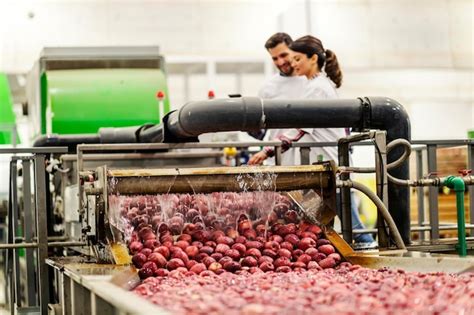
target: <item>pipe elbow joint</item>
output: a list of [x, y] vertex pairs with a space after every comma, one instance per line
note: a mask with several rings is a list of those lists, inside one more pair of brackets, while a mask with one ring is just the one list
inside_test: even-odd
[[455, 189], [453, 190], [456, 192], [464, 192], [465, 190], [465, 185], [463, 179], [455, 176], [449, 176], [445, 179], [444, 184], [449, 188]]
[[367, 97], [366, 100], [371, 104], [371, 124], [373, 128], [384, 129], [391, 132], [386, 136], [392, 140], [398, 138], [403, 138], [409, 141], [411, 140], [411, 129], [409, 116], [405, 108], [397, 101], [386, 97]]

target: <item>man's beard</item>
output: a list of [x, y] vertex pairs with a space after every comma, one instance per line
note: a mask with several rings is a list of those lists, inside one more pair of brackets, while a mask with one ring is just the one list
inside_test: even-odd
[[[290, 76], [293, 75], [294, 69], [290, 66], [286, 67], [280, 67], [278, 68], [280, 72], [281, 73], [286, 76]], [[286, 68], [287, 70], [285, 71], [282, 69]]]

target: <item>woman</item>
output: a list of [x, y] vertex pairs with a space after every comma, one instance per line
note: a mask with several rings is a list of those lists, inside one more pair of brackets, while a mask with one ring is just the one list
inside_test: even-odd
[[[320, 40], [312, 36], [308, 35], [300, 38], [292, 42], [289, 46], [292, 52], [292, 61], [291, 65], [298, 76], [305, 76], [308, 80], [305, 89], [301, 94], [302, 98], [309, 99], [333, 99], [338, 97], [335, 89], [341, 87], [342, 75], [336, 56], [332, 51], [324, 49]], [[304, 128], [302, 129], [290, 129], [286, 132], [278, 136], [277, 140], [282, 141], [282, 153], [288, 149], [292, 142], [298, 141], [311, 142], [336, 142], [338, 139], [346, 136], [344, 128]], [[310, 159], [311, 163], [317, 161], [318, 157], [324, 160], [338, 160], [337, 147], [311, 148]], [[265, 159], [274, 155], [273, 149], [268, 147], [257, 153], [249, 160], [249, 164], [262, 164]]]
[[[291, 65], [297, 75], [306, 77], [308, 82], [302, 94], [302, 98], [309, 99], [332, 99], [339, 98], [336, 89], [340, 87], [342, 82], [342, 73], [335, 53], [330, 50], [325, 50], [320, 40], [310, 35], [307, 35], [296, 40], [288, 46], [292, 51], [292, 61]], [[282, 152], [286, 151], [293, 141], [318, 142], [336, 142], [341, 138], [347, 136], [345, 129], [341, 128], [303, 128], [299, 129], [291, 129], [276, 138], [282, 142]], [[310, 163], [314, 163], [318, 159], [338, 161], [338, 153], [336, 147], [322, 147], [320, 148], [311, 148], [310, 157]], [[273, 149], [268, 147], [257, 153], [249, 160], [249, 164], [260, 164], [270, 156], [274, 155]], [[358, 229], [365, 228], [361, 222], [355, 202], [354, 198], [351, 198], [353, 223], [353, 228]], [[360, 234], [355, 237], [356, 242], [361, 243], [370, 243], [374, 241], [372, 237], [368, 234]]]

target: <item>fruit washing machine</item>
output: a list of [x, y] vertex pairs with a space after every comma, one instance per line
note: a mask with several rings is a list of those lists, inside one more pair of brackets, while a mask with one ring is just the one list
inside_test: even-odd
[[[110, 240], [115, 239], [125, 232], [122, 220], [127, 214], [122, 212], [124, 196], [143, 196], [144, 200], [140, 207], [144, 207], [147, 200], [151, 203], [146, 206], [151, 215], [155, 214], [156, 204], [151, 196], [165, 196], [171, 194], [210, 194], [218, 192], [259, 192], [263, 194], [268, 191], [272, 192], [289, 191], [304, 189], [313, 189], [318, 192], [321, 197], [318, 201], [322, 203], [319, 219], [327, 223], [333, 218], [332, 214], [335, 207], [335, 177], [330, 162], [316, 166], [274, 167], [255, 168], [247, 167], [222, 168], [130, 169], [117, 169], [111, 170], [104, 166], [97, 168], [95, 172], [85, 172], [81, 174], [84, 184], [80, 188], [80, 212], [83, 217], [82, 223], [86, 238], [94, 244], [94, 253], [98, 260], [119, 263], [110, 250]], [[167, 217], [174, 209], [158, 209], [156, 214]], [[264, 199], [272, 197], [261, 195], [261, 206], [271, 207], [271, 204], [266, 204]], [[158, 202], [163, 204], [168, 201], [158, 197]], [[255, 220], [258, 214], [252, 214]]]
[[[156, 315], [164, 312], [155, 306], [140, 302], [141, 307], [137, 309], [137, 301], [126, 291], [137, 284], [137, 271], [130, 269], [131, 258], [127, 248], [126, 229], [120, 209], [120, 200], [132, 196], [136, 198], [150, 199], [154, 196], [174, 194], [209, 194], [221, 192], [248, 192], [259, 191], [264, 195], [267, 191], [274, 192], [307, 189], [314, 189], [321, 197], [324, 214], [330, 214], [323, 220], [330, 221], [335, 204], [335, 176], [333, 168], [330, 163], [310, 166], [252, 168], [248, 167], [183, 168], [169, 169], [109, 169], [104, 166], [92, 171], [80, 172], [79, 205], [83, 236], [89, 243], [89, 254], [83, 257], [59, 258], [50, 258], [47, 263], [53, 267], [58, 291], [59, 304], [55, 306], [57, 312], [61, 309], [67, 313], [73, 310], [84, 310], [84, 314], [102, 313], [94, 309], [115, 310], [131, 313], [149, 314], [152, 309]], [[92, 301], [89, 308], [84, 308], [88, 301]], [[150, 204], [150, 208], [157, 205]]]
[[[130, 266], [131, 255], [142, 249], [142, 245], [162, 243], [183, 241], [182, 234], [198, 235], [221, 232], [229, 237], [247, 236], [241, 225], [251, 221], [257, 231], [263, 226], [262, 236], [269, 232], [277, 233], [274, 227], [283, 224], [300, 228], [307, 222], [319, 226], [320, 240], [325, 239], [336, 248], [335, 256], [344, 261], [372, 269], [374, 273], [387, 268], [404, 269], [399, 273], [416, 272], [466, 273], [474, 268], [474, 259], [432, 255], [393, 248], [385, 251], [355, 252], [331, 227], [335, 213], [337, 180], [334, 166], [329, 161], [317, 165], [284, 167], [235, 167], [156, 169], [109, 169], [103, 166], [93, 171], [80, 172], [79, 205], [83, 237], [89, 244], [89, 254], [82, 257], [51, 258], [47, 261], [54, 271], [57, 303], [49, 307], [56, 314], [164, 314], [175, 313], [153, 304], [137, 295], [147, 296], [143, 286], [151, 286], [152, 278]], [[254, 302], [243, 311], [234, 314], [266, 314]], [[202, 314], [198, 307], [206, 304], [205, 300], [196, 302], [197, 309], [183, 313]], [[240, 202], [239, 196], [244, 196], [244, 200], [253, 200], [251, 205], [231, 206]], [[224, 195], [234, 202], [216, 207], [216, 201], [221, 202]], [[132, 246], [138, 239], [143, 241], [139, 249]], [[290, 206], [283, 213], [278, 213], [285, 203]], [[300, 270], [295, 273], [300, 277], [305, 274]], [[308, 270], [308, 276], [319, 274]], [[171, 271], [176, 276], [180, 267]]]

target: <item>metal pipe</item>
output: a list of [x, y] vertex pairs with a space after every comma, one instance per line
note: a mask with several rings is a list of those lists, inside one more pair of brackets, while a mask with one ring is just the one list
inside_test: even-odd
[[[355, 229], [353, 230], [353, 234], [355, 234], [376, 233], [378, 229], [372, 228], [374, 229], [370, 229], [366, 228], [368, 229]], [[426, 226], [411, 226], [411, 231], [413, 232], [426, 231], [430, 231], [431, 227], [428, 225]], [[441, 226], [440, 225], [439, 230], [457, 230], [459, 226], [455, 225], [447, 225], [445, 226]], [[465, 227], [468, 228], [474, 228], [474, 224], [466, 224]]]
[[[70, 239], [70, 237], [68, 236], [48, 236], [48, 241], [66, 241]], [[23, 237], [15, 237], [15, 243], [24, 242], [25, 240], [25, 238]], [[38, 238], [34, 237], [30, 240], [35, 241], [37, 241], [37, 239]]]
[[[391, 163], [387, 164], [387, 170], [393, 169], [401, 165], [408, 158], [411, 153], [411, 147], [410, 142], [404, 139], [396, 139], [387, 145], [387, 153], [391, 151], [395, 146], [402, 144], [406, 148], [402, 155], [398, 159]], [[369, 173], [377, 172], [374, 167], [357, 167], [341, 166], [337, 169], [343, 172]]]
[[[183, 159], [188, 159], [211, 157], [219, 157], [223, 156], [222, 152], [218, 151], [213, 151], [209, 150], [208, 152], [174, 152], [152, 153], [127, 153], [105, 154], [88, 154], [82, 158], [85, 161], [92, 161], [115, 160], [125, 160], [123, 159], [132, 160], [155, 159], [174, 159], [179, 158]], [[71, 155], [73, 156], [62, 157], [62, 161], [77, 161], [77, 155]]]
[[373, 193], [369, 188], [355, 181], [348, 180], [346, 181], [338, 181], [337, 186], [340, 187], [350, 187], [358, 190], [365, 194], [369, 199], [371, 199], [380, 211], [383, 217], [387, 223], [393, 235], [395, 243], [399, 249], [406, 249], [405, 245], [400, 234], [396, 225], [388, 210], [378, 196]]
[[[438, 228], [441, 230], [454, 230], [458, 229], [458, 226], [456, 225], [447, 225], [443, 226], [443, 225]], [[465, 224], [465, 227], [468, 228], [474, 228], [474, 224]]]
[[77, 144], [94, 143], [101, 143], [99, 134], [88, 134], [66, 135], [50, 134], [48, 135], [43, 135], [36, 138], [33, 144], [34, 147], [49, 147], [54, 146], [67, 147], [69, 152], [75, 152]]
[[[36, 248], [40, 245], [39, 244], [35, 242], [36, 243], [25, 243], [5, 244], [0, 244], [0, 250], [3, 249], [10, 249], [31, 248]], [[83, 242], [75, 241], [72, 241], [68, 242], [53, 242], [47, 243], [48, 247], [70, 247], [83, 246], [87, 246], [87, 243]]]
[[[406, 180], [402, 180], [389, 175], [389, 180], [398, 185], [408, 186], [415, 187], [429, 186], [434, 187], [442, 186], [444, 182], [449, 178], [447, 177], [438, 177], [421, 179], [411, 180], [410, 179]], [[474, 183], [474, 176], [466, 176], [462, 177], [456, 177], [463, 181], [464, 185], [473, 185]]]
[[201, 134], [209, 132], [230, 131], [255, 131], [265, 128], [269, 129], [276, 128], [299, 128], [312, 127], [317, 128], [348, 127], [352, 126], [361, 127], [362, 113], [361, 100], [270, 100], [253, 97], [245, 97], [241, 98], [220, 99], [192, 102], [185, 104], [177, 111], [170, 112], [164, 119], [165, 124], [164, 133], [164, 142], [179, 142], [188, 141], [195, 138]]
[[48, 243], [48, 247], [72, 247], [87, 246], [87, 243], [85, 242], [74, 241], [70, 241], [68, 242], [52, 242]]
[[14, 244], [0, 244], [0, 249], [11, 249], [28, 248], [34, 248], [38, 247], [38, 243], [18, 243]]
[[[355, 229], [353, 230], [353, 234], [360, 234], [377, 233], [378, 231], [378, 230], [374, 228], [370, 229]], [[426, 231], [430, 229], [430, 227], [411, 227], [411, 231]]]

